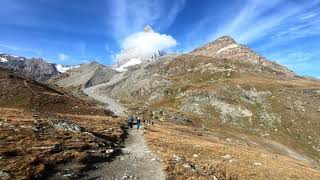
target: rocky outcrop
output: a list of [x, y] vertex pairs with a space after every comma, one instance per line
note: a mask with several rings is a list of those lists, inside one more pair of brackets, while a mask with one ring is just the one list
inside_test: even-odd
[[54, 119], [50, 121], [49, 120], [49, 124], [54, 128], [58, 130], [66, 131], [75, 132], [79, 133], [83, 131], [83, 128], [77, 124], [72, 122], [61, 119]]
[[0, 63], [0, 67], [2, 67], [9, 70], [19, 74], [20, 75], [30, 78], [39, 82], [44, 82], [58, 75], [59, 75], [59, 73], [56, 68], [54, 64], [49, 63], [44, 60], [40, 58], [33, 58], [29, 59], [24, 57], [11, 56], [13, 55], [0, 54], [0, 59], [1, 59]]

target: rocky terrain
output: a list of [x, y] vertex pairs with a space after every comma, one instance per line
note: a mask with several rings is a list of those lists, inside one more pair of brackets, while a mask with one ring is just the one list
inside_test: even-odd
[[76, 178], [84, 175], [84, 171], [89, 170], [94, 162], [105, 161], [110, 160], [117, 150], [124, 134], [123, 127], [123, 123], [121, 118], [117, 118], [109, 111], [92, 103], [74, 97], [69, 93], [60, 88], [47, 86], [30, 79], [26, 79], [1, 68], [0, 73], [0, 142], [1, 146], [0, 153], [0, 174], [1, 179], [40, 179], [45, 177], [64, 178]]
[[0, 54], [0, 67], [4, 68], [19, 74], [28, 78], [30, 78], [39, 82], [44, 82], [58, 75], [59, 73], [54, 64], [49, 63], [44, 60], [40, 58], [35, 58], [27, 59], [29, 58], [15, 56], [4, 54]]

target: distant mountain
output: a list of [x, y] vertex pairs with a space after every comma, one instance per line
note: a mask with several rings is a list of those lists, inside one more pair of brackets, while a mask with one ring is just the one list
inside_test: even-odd
[[112, 76], [117, 72], [109, 67], [103, 65], [97, 62], [92, 62], [88, 64], [82, 64], [78, 66], [74, 66], [71, 68], [69, 67], [67, 71], [63, 72], [65, 73], [61, 75], [60, 76], [50, 80], [50, 83], [60, 85], [58, 86], [67, 87], [79, 87], [83, 88], [92, 86], [109, 81]]
[[6, 54], [0, 54], [0, 67], [7, 69], [11, 71], [40, 82], [44, 82], [50, 79], [55, 76], [59, 75], [59, 72], [54, 64], [46, 62], [46, 61], [40, 58], [33, 58], [27, 59], [29, 58], [15, 56]]

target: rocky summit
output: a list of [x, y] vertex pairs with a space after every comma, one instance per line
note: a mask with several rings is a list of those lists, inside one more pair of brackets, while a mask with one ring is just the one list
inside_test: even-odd
[[228, 36], [224, 36], [219, 38], [218, 39], [192, 51], [190, 54], [198, 56], [205, 56], [224, 59], [230, 59], [240, 61], [244, 61], [257, 64], [260, 64], [266, 67], [272, 68], [276, 74], [277, 73], [280, 77], [280, 75], [289, 76], [294, 76], [293, 72], [287, 68], [275, 62], [270, 61], [254, 52], [249, 48], [236, 42], [235, 40]]

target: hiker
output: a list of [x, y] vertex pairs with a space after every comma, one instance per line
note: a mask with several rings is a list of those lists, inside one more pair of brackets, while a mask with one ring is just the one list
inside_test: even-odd
[[136, 119], [137, 130], [138, 129], [140, 128], [141, 121], [138, 116]]
[[133, 126], [133, 117], [131, 115], [128, 120], [128, 125], [131, 129]]

